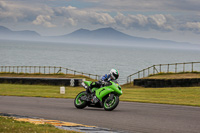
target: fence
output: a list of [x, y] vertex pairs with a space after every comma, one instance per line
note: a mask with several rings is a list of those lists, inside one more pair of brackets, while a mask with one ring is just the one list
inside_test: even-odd
[[86, 73], [81, 72], [66, 68], [62, 67], [50, 66], [0, 66], [0, 72], [17, 73], [22, 73], [31, 74], [35, 73], [44, 74], [61, 74], [61, 73], [65, 74], [82, 75], [87, 76], [89, 77], [97, 80], [100, 79], [100, 76], [98, 75]]
[[187, 62], [183, 63], [179, 63], [167, 64], [162, 64], [154, 65], [142, 70], [132, 74], [127, 77], [127, 83], [131, 83], [132, 80], [138, 78], [142, 78], [150, 76], [148, 75], [153, 75], [159, 73], [170, 73], [187, 72], [191, 72], [200, 71], [200, 62]]

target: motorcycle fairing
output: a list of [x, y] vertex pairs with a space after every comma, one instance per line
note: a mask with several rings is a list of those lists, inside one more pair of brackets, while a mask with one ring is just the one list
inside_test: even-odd
[[101, 101], [102, 101], [102, 98], [107, 95], [111, 93], [112, 92], [114, 92], [114, 90], [108, 87], [104, 87], [97, 89], [95, 95], [96, 93], [97, 98]]
[[92, 82], [93, 81], [84, 81], [84, 83], [88, 86], [90, 86]]

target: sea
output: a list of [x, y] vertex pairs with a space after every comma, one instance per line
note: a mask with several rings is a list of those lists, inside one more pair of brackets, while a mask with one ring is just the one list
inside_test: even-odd
[[135, 46], [111, 45], [72, 44], [68, 43], [45, 42], [23, 41], [16, 41], [0, 40], [0, 66], [54, 66], [63, 67], [87, 73], [102, 75], [109, 73], [110, 69], [114, 68], [119, 71], [119, 78], [118, 80], [120, 84], [124, 84], [127, 80], [127, 76], [150, 66], [158, 64], [180, 63], [185, 62], [200, 62], [200, 49], [183, 49], [161, 48], [155, 48], [147, 47], [149, 48]]

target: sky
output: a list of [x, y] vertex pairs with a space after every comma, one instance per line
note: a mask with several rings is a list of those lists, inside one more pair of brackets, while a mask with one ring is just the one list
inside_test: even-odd
[[100, 28], [111, 27], [122, 32], [133, 36], [149, 38], [155, 38], [165, 40], [171, 40], [181, 42], [188, 42], [198, 44], [200, 44], [200, 0], [0, 0], [0, 25], [15, 31], [24, 30], [32, 30], [37, 32], [43, 36], [54, 36], [67, 34], [72, 32], [81, 28], [93, 30]]

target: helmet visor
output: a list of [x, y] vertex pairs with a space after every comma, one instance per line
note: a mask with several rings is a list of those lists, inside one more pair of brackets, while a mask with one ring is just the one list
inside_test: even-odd
[[113, 74], [112, 73], [113, 77], [115, 80], [118, 79], [119, 75], [114, 73]]

